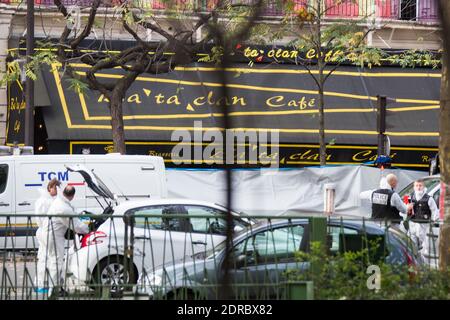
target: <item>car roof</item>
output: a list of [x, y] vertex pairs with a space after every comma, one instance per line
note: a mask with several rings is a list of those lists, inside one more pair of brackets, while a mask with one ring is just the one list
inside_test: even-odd
[[321, 217], [328, 217], [332, 219], [339, 219], [341, 218], [350, 220], [355, 219], [362, 219], [363, 217], [359, 215], [355, 215], [347, 214], [339, 212], [340, 213], [334, 213], [330, 216], [325, 215], [325, 213], [321, 211], [319, 212], [309, 212], [305, 210], [293, 209], [289, 209], [284, 211], [278, 216], [287, 216], [290, 218], [298, 217], [298, 218]]
[[201, 200], [197, 200], [180, 198], [162, 198], [160, 199], [133, 200], [130, 200], [120, 203], [114, 210], [116, 214], [120, 214], [125, 212], [130, 209], [141, 207], [163, 205], [192, 205], [212, 207], [221, 210], [225, 210], [221, 205]]
[[[327, 225], [334, 225], [339, 226], [342, 224], [343, 227], [349, 227], [361, 231], [366, 230], [364, 231], [370, 234], [385, 234], [385, 229], [380, 224], [373, 221], [369, 221], [365, 219], [351, 219], [329, 218], [327, 221]], [[280, 217], [280, 220], [276, 219], [266, 220], [259, 221], [251, 227], [251, 232], [256, 232], [262, 230], [267, 229], [268, 226], [276, 228], [289, 225], [308, 224], [308, 218], [289, 218], [287, 221], [286, 218]], [[247, 232], [242, 232], [242, 234], [246, 234], [250, 229], [248, 229]]]
[[440, 174], [438, 174], [436, 175], [427, 176], [420, 178], [423, 180], [439, 179], [440, 179]]

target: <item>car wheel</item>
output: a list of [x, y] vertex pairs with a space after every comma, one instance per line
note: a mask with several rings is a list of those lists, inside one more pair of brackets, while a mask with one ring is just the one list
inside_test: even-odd
[[101, 260], [99, 264], [96, 266], [92, 275], [92, 286], [93, 288], [102, 290], [104, 288], [109, 288], [111, 293], [114, 294], [120, 293], [129, 289], [130, 291], [132, 285], [137, 283], [138, 276], [138, 272], [136, 266], [134, 266], [133, 278], [130, 279], [130, 274], [125, 272], [125, 265], [123, 256], [111, 256], [105, 258]]

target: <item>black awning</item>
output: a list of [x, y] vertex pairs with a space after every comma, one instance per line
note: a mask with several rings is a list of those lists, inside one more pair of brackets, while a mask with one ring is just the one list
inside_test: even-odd
[[[428, 69], [377, 68], [361, 70], [355, 67], [341, 67], [327, 81], [325, 89], [325, 104], [327, 141], [333, 140], [335, 144], [358, 145], [376, 145], [376, 95], [385, 95], [389, 98], [387, 117], [387, 131], [393, 146], [438, 146], [438, 124], [440, 71]], [[250, 67], [244, 64], [237, 64], [227, 71], [229, 94], [229, 112], [233, 127], [243, 130], [280, 129], [280, 142], [293, 143], [318, 143], [318, 111], [317, 90], [313, 80], [307, 71], [293, 65], [257, 65]], [[202, 129], [220, 127], [222, 116], [219, 109], [220, 82], [214, 68], [209, 65], [194, 64], [183, 68], [177, 68], [173, 73], [156, 75], [141, 75], [128, 91], [124, 104], [124, 116], [126, 139], [132, 141], [170, 141], [172, 133], [176, 129], [192, 131], [196, 121], [201, 121]], [[70, 89], [68, 81], [57, 72], [44, 72], [44, 79], [53, 108], [43, 109], [49, 140], [107, 141], [111, 140], [109, 112], [105, 98], [98, 91], [79, 95]], [[113, 82], [121, 74], [116, 69], [96, 75]], [[81, 73], [86, 70], [79, 65], [76, 70]]]

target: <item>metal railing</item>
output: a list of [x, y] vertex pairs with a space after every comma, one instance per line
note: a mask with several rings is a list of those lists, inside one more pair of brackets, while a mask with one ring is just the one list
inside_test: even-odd
[[[325, 17], [334, 18], [362, 18], [366, 17], [393, 20], [398, 20], [428, 22], [437, 23], [439, 18], [438, 13], [438, 4], [436, 0], [345, 0], [336, 2], [335, 0], [323, 0], [325, 8]], [[189, 10], [196, 9], [200, 9], [200, 11], [208, 11], [212, 9], [218, 0], [177, 0], [177, 6], [181, 9]], [[263, 12], [263, 16], [281, 16], [285, 14], [284, 6], [284, 2], [279, 0], [267, 0]], [[135, 0], [136, 5], [140, 8], [156, 10], [163, 10], [167, 7], [163, 1], [153, 0]], [[76, 5], [83, 7], [89, 7], [93, 0], [64, 0], [61, 2], [67, 6]], [[305, 9], [312, 4], [314, 0], [293, 0], [295, 10]], [[35, 0], [35, 4], [42, 8], [55, 6], [52, 0]], [[12, 5], [25, 4], [25, 0], [0, 0], [0, 3], [8, 4]], [[252, 4], [256, 1], [248, 0], [230, 1], [234, 3]], [[122, 3], [119, 1], [109, 1], [102, 6], [112, 6]]]
[[[410, 228], [410, 237], [401, 231], [403, 224], [379, 221], [375, 222], [359, 218], [331, 218], [298, 216], [260, 216], [234, 220], [233, 250], [227, 256], [225, 249], [226, 220], [221, 216], [166, 214], [125, 215], [114, 215], [107, 218], [99, 228], [83, 237], [76, 235], [62, 239], [57, 225], [60, 218], [65, 217], [73, 229], [75, 219], [99, 219], [95, 215], [65, 216], [47, 216], [39, 238], [35, 237], [36, 229], [35, 216], [15, 215], [0, 215], [0, 299], [112, 299], [117, 298], [140, 299], [221, 299], [222, 275], [226, 257], [230, 259], [229, 270], [231, 277], [232, 299], [279, 299], [312, 298], [313, 283], [307, 278], [302, 278], [298, 275], [318, 267], [313, 262], [301, 256], [310, 252], [313, 243], [323, 243], [327, 255], [331, 256], [346, 252], [367, 249], [370, 254], [368, 265], [382, 260], [389, 264], [409, 267], [433, 269], [437, 264], [437, 242], [438, 228], [430, 223], [422, 224], [430, 237], [423, 245], [422, 251], [418, 250]], [[371, 247], [368, 242], [378, 240], [377, 246]]]

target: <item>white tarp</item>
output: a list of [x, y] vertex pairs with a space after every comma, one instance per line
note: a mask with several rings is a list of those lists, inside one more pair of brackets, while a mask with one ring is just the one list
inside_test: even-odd
[[[316, 213], [323, 212], [324, 202], [324, 184], [329, 183], [336, 184], [335, 212], [340, 214], [370, 217], [370, 206], [366, 203], [362, 204], [359, 197], [360, 192], [377, 188], [382, 174], [380, 169], [362, 166], [338, 166], [336, 167], [315, 167], [299, 169], [291, 169], [233, 170], [232, 182], [233, 194], [233, 209], [251, 214], [270, 215], [268, 214], [279, 215], [287, 212]], [[167, 173], [169, 197], [176, 198], [188, 198], [225, 204], [225, 171], [219, 170], [168, 169]], [[426, 172], [395, 169], [383, 171], [383, 177], [392, 172], [399, 178], [399, 184], [396, 191], [400, 190], [415, 179], [426, 176]]]

